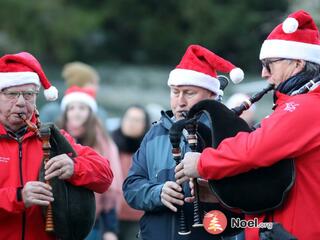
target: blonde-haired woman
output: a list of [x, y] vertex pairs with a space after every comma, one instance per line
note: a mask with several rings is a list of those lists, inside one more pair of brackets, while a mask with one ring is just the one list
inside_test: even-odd
[[95, 90], [94, 88], [73, 86], [67, 89], [61, 103], [61, 109], [63, 113], [62, 118], [59, 123], [59, 126], [71, 134], [76, 140], [80, 144], [94, 148], [98, 152], [109, 159], [114, 175], [114, 180], [111, 186], [107, 192], [103, 194], [96, 194], [96, 222], [94, 228], [87, 238], [89, 239], [117, 240], [118, 224], [117, 213], [121, 205], [119, 205], [122, 193], [121, 187], [122, 179], [121, 166], [120, 166], [118, 149], [117, 147], [102, 125], [96, 114], [97, 108], [97, 104], [95, 100]]

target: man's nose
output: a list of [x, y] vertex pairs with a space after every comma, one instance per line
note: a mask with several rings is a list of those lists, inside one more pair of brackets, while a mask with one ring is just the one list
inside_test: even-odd
[[262, 78], [266, 79], [270, 77], [271, 76], [269, 71], [264, 67], [262, 67], [261, 76]]
[[20, 94], [17, 99], [16, 102], [16, 104], [20, 105], [23, 104], [24, 105], [26, 100], [24, 99], [23, 94]]
[[178, 102], [179, 106], [185, 106], [187, 103], [185, 96], [182, 92], [181, 94], [179, 94], [178, 98]]

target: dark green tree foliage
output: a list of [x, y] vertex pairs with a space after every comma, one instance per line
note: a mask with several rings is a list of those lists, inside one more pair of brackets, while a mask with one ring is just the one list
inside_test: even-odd
[[[77, 57], [81, 40], [100, 25], [102, 20], [96, 9], [87, 9], [79, 5], [69, 3], [63, 0], [7, 0], [2, 0], [0, 10], [0, 50], [4, 52], [9, 52], [26, 50], [40, 55], [48, 60], [58, 61], [65, 61]], [[1, 43], [1, 35], [3, 40]]]
[[122, 60], [147, 63], [176, 64], [188, 45], [192, 43], [201, 44], [231, 60], [247, 69], [256, 69], [258, 62], [258, 56], [261, 44], [273, 27], [277, 24], [287, 8], [287, 1], [234, 0], [150, 0], [146, 1], [140, 0], [115, 0], [105, 2], [105, 19], [104, 28], [106, 45], [100, 52], [105, 52], [104, 57]]
[[194, 43], [203, 45], [247, 70], [256, 69], [258, 62], [258, 54], [262, 43], [267, 35], [285, 14], [287, 8], [288, 0], [270, 0], [266, 1], [256, 0], [118, 0], [26, 0], [2, 0], [0, 11], [0, 50], [2, 51], [26, 49], [35, 52], [51, 60], [62, 62], [75, 59], [119, 61], [155, 64], [176, 64], [189, 44]]

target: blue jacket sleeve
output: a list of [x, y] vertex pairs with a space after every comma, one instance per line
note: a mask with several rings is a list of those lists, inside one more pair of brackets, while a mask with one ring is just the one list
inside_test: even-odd
[[133, 158], [133, 162], [127, 177], [124, 182], [123, 186], [123, 190], [124, 196], [127, 202], [131, 207], [139, 210], [150, 211], [155, 211], [160, 209], [164, 206], [161, 201], [160, 196], [163, 184], [158, 182], [156, 179], [150, 179], [148, 170], [153, 166], [148, 166], [148, 161], [146, 153], [147, 143], [147, 135], [142, 142], [139, 150], [134, 154]]

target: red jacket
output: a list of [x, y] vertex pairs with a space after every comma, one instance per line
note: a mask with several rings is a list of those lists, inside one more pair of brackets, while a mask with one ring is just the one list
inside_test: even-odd
[[[42, 160], [42, 146], [40, 141], [33, 132], [28, 131], [20, 142], [8, 136], [4, 128], [0, 123], [0, 219], [0, 239], [13, 240], [21, 239], [30, 240], [40, 239], [43, 240], [56, 239], [44, 232], [44, 221], [40, 206], [34, 206], [25, 209], [23, 201], [18, 201], [17, 196], [17, 188], [22, 186], [29, 181], [37, 181]], [[66, 132], [62, 132], [74, 148], [78, 155], [75, 159], [74, 174], [68, 181], [75, 185], [79, 185], [84, 186], [96, 192], [102, 193], [108, 189], [113, 179], [113, 175], [109, 165], [103, 157], [99, 155], [90, 148], [76, 144], [72, 138]]]
[[[274, 211], [274, 221], [282, 223], [285, 229], [301, 240], [314, 240], [319, 239], [320, 233], [320, 223], [319, 219], [320, 213], [320, 112], [320, 86], [313, 91], [306, 94], [293, 96], [289, 96], [278, 93], [277, 107], [272, 114], [261, 122], [261, 128], [258, 129], [251, 133], [239, 133], [233, 138], [228, 138], [221, 142], [217, 149], [207, 148], [202, 153], [198, 165], [198, 171], [203, 178], [210, 179], [217, 179], [238, 174], [258, 167], [269, 166], [282, 159], [292, 157], [295, 159], [296, 177], [295, 183], [283, 207]], [[258, 239], [256, 235], [255, 237], [249, 236], [248, 240]], [[250, 229], [246, 229], [246, 234], [250, 234]]]

